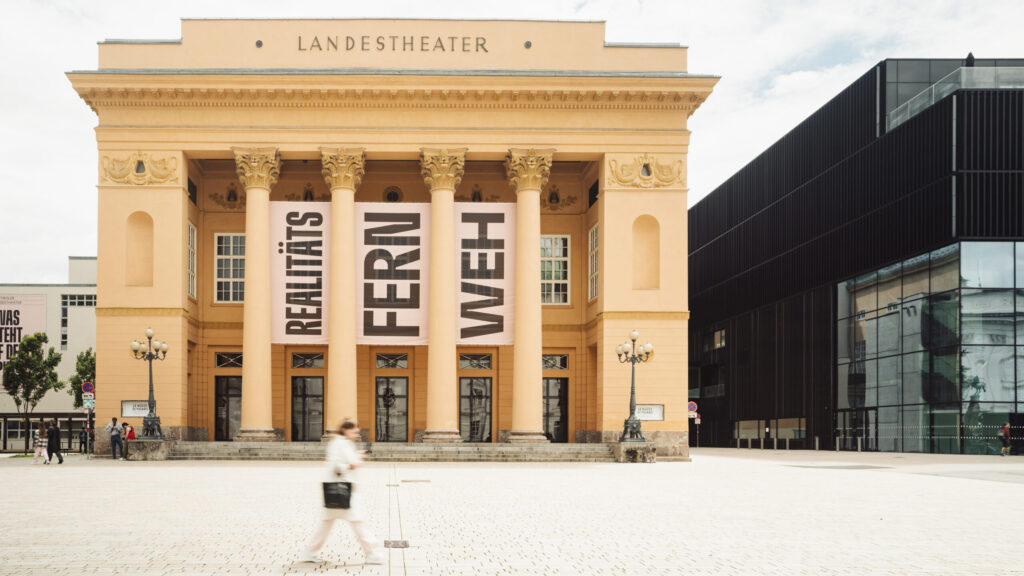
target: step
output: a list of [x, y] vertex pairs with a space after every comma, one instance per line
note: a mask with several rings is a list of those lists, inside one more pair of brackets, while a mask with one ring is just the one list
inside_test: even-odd
[[[401, 444], [379, 443], [362, 443], [362, 447], [368, 449], [367, 460], [381, 462], [547, 462], [610, 462], [614, 460], [609, 445], [605, 444], [429, 444], [419, 443]], [[277, 460], [316, 461], [324, 458], [326, 445], [321, 443], [307, 443], [211, 442], [177, 442], [168, 457], [172, 460]]]

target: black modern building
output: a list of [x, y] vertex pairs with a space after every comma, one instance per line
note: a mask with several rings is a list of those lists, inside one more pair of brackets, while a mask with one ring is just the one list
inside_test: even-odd
[[689, 210], [690, 397], [700, 403], [700, 445], [778, 447], [858, 450], [998, 454], [997, 428], [1009, 420], [1015, 436], [1024, 435], [1024, 60], [963, 60], [883, 60]]

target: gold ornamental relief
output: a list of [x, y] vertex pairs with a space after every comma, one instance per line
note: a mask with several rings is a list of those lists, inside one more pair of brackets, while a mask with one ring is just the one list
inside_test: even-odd
[[363, 148], [325, 148], [320, 148], [322, 161], [322, 173], [330, 189], [341, 188], [353, 190], [357, 190], [365, 173], [365, 152]]
[[681, 159], [666, 161], [659, 161], [654, 155], [643, 154], [634, 158], [632, 162], [620, 164], [615, 158], [608, 161], [608, 174], [610, 182], [623, 187], [636, 188], [642, 188], [685, 187], [683, 163]]
[[276, 183], [280, 175], [281, 161], [277, 147], [257, 148], [245, 148], [233, 147], [232, 150], [235, 156], [236, 166], [236, 173], [243, 188], [255, 187], [270, 190]]
[[550, 176], [550, 170], [555, 149], [523, 149], [511, 148], [506, 157], [505, 166], [508, 179], [510, 184], [516, 191], [525, 190], [541, 190], [546, 184]]
[[139, 185], [162, 184], [176, 184], [180, 182], [178, 171], [178, 159], [176, 155], [159, 156], [142, 152], [133, 152], [121, 154], [104, 154], [101, 158], [101, 176], [104, 181], [121, 184]]
[[422, 148], [421, 153], [421, 174], [428, 188], [431, 192], [437, 189], [446, 189], [455, 190], [460, 184], [464, 174], [466, 148], [450, 149], [438, 149]]

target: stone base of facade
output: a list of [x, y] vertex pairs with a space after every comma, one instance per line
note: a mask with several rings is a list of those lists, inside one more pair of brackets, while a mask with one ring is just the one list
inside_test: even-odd
[[513, 430], [508, 432], [507, 439], [508, 443], [518, 444], [523, 443], [544, 444], [548, 444], [549, 442], [548, 438], [540, 431], [517, 431]]
[[612, 451], [616, 462], [625, 463], [654, 463], [657, 459], [657, 448], [655, 442], [619, 442], [611, 445]]
[[434, 430], [428, 429], [423, 432], [422, 442], [427, 443], [461, 443], [462, 439], [458, 430]]
[[182, 426], [163, 426], [163, 431], [167, 440], [184, 441], [206, 441], [211, 439], [208, 429], [204, 427]]
[[171, 440], [159, 440], [137, 439], [125, 441], [125, 450], [126, 454], [125, 459], [129, 461], [158, 461], [167, 460], [175, 441]]
[[233, 439], [233, 441], [240, 442], [276, 442], [285, 440], [283, 430], [273, 429], [242, 429]]
[[[654, 431], [644, 430], [643, 434], [647, 442], [654, 444], [657, 449], [657, 456], [660, 461], [690, 461], [689, 453], [688, 432], [684, 431]], [[618, 444], [622, 434], [621, 430], [610, 431], [606, 430], [601, 431], [585, 430], [576, 432], [575, 439], [577, 443], [601, 443]]]

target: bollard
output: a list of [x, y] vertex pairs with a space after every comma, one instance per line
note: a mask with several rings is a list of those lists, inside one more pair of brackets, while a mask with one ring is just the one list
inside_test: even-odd
[[819, 444], [820, 438], [816, 434], [815, 439], [815, 451], [816, 451], [820, 450], [820, 446]]
[[785, 441], [786, 446], [785, 448], [787, 451], [790, 450], [790, 438], [786, 438], [786, 443]]
[[837, 437], [835, 441], [835, 451], [840, 451], [840, 439]]
[[741, 440], [742, 439], [738, 438], [736, 440], [737, 449], [740, 449], [741, 447]]
[[861, 452], [861, 443], [862, 439], [863, 438], [859, 437], [857, 439], [857, 451], [860, 452]]
[[774, 436], [773, 441], [773, 450], [777, 450], [778, 448], [778, 441], [777, 443], [778, 438]]

